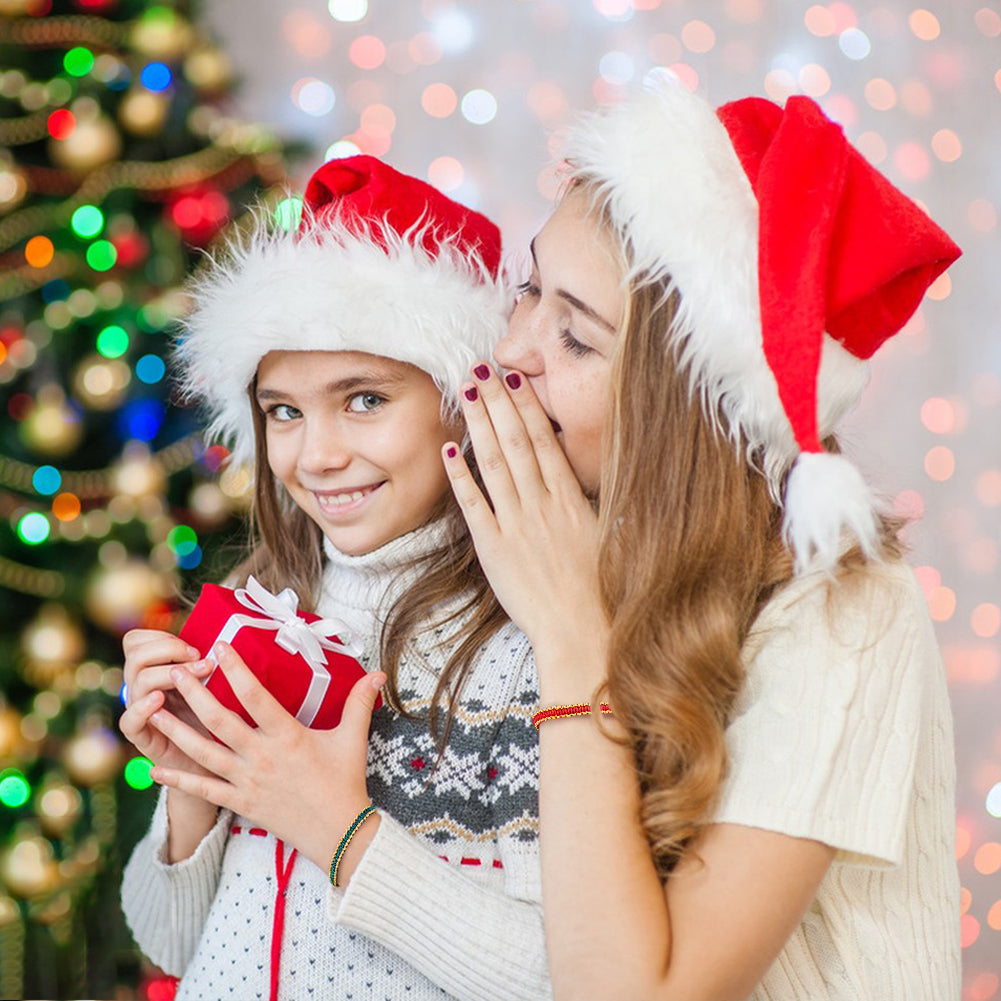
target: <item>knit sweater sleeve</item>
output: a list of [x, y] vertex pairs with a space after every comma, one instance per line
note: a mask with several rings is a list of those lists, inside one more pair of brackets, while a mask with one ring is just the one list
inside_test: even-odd
[[538, 1001], [551, 997], [540, 904], [516, 899], [479, 883], [441, 861], [432, 850], [383, 812], [380, 827], [345, 891], [328, 888], [327, 911], [332, 920], [385, 944], [453, 996], [470, 1001]]
[[747, 645], [747, 683], [727, 731], [730, 768], [715, 819], [821, 841], [837, 849], [839, 862], [867, 866], [899, 865], [902, 858], [922, 714], [931, 676], [940, 671], [940, 660], [924, 601], [909, 570], [890, 564], [871, 571], [864, 580], [837, 585], [820, 578], [794, 583], [763, 611]]
[[189, 858], [173, 864], [166, 862], [168, 823], [166, 804], [167, 792], [165, 788], [160, 794], [149, 830], [136, 846], [124, 870], [121, 891], [123, 912], [137, 945], [150, 960], [169, 974], [179, 976], [183, 974], [193, 956], [217, 889], [232, 816], [230, 811], [220, 810], [216, 823]]

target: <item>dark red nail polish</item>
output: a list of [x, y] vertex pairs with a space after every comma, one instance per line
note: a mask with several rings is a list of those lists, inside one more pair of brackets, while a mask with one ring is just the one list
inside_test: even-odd
[[489, 378], [490, 372], [489, 366], [482, 364], [475, 367], [473, 371], [476, 378], [482, 381], [486, 381]]
[[515, 372], [511, 372], [505, 376], [505, 380], [508, 386], [513, 390], [518, 389], [521, 385], [521, 378], [519, 374]]
[[449, 446], [446, 451], [447, 457], [450, 458], [454, 458], [458, 455], [456, 446]]
[[475, 386], [471, 386], [464, 391], [465, 398], [471, 402], [475, 402], [478, 398], [478, 391]]

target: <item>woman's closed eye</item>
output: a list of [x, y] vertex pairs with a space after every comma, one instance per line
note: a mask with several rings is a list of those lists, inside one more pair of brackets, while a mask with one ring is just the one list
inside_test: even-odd
[[347, 403], [347, 408], [350, 412], [357, 413], [370, 413], [378, 410], [381, 406], [387, 402], [386, 398], [379, 394], [372, 392], [362, 392], [354, 394], [350, 397]]
[[540, 296], [540, 287], [531, 279], [527, 279], [517, 285], [515, 292], [518, 301], [526, 297], [530, 297], [534, 298]]
[[578, 340], [573, 335], [569, 329], [565, 328], [560, 331], [560, 340], [565, 350], [576, 357], [583, 357], [594, 352], [594, 349]]

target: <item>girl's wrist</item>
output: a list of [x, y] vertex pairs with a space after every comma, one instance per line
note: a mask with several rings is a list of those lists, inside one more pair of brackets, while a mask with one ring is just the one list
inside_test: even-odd
[[[308, 838], [295, 843], [301, 853], [328, 875], [339, 845], [352, 824], [371, 801], [366, 798], [352, 798], [351, 803], [338, 804], [321, 818], [312, 817]], [[343, 889], [360, 862], [379, 825], [379, 815], [373, 812], [357, 829], [342, 853], [338, 873], [338, 885]]]
[[328, 875], [332, 884], [342, 890], [346, 888], [372, 842], [381, 823], [381, 818], [373, 805], [370, 803], [356, 813], [345, 826], [338, 843], [333, 849], [328, 866]]
[[213, 804], [170, 787], [167, 792], [167, 822], [168, 826], [166, 855], [168, 862], [172, 864], [182, 861], [192, 855], [204, 838], [214, 826], [218, 818], [219, 808]]

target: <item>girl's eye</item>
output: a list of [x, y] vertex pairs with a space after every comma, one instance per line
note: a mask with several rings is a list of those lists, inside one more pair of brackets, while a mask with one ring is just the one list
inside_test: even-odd
[[524, 298], [529, 296], [534, 298], [540, 296], [540, 288], [530, 279], [519, 284], [516, 288], [516, 299], [519, 301]]
[[301, 412], [296, 408], [286, 404], [277, 404], [266, 410], [266, 417], [277, 422], [288, 422], [296, 419], [302, 416]]
[[560, 332], [560, 340], [564, 347], [568, 352], [576, 357], [583, 357], [594, 352], [594, 349], [576, 339], [572, 334], [569, 329], [562, 329]]
[[367, 413], [377, 410], [380, 406], [386, 402], [385, 398], [375, 393], [367, 392], [353, 395], [348, 402], [348, 410], [355, 413]]

